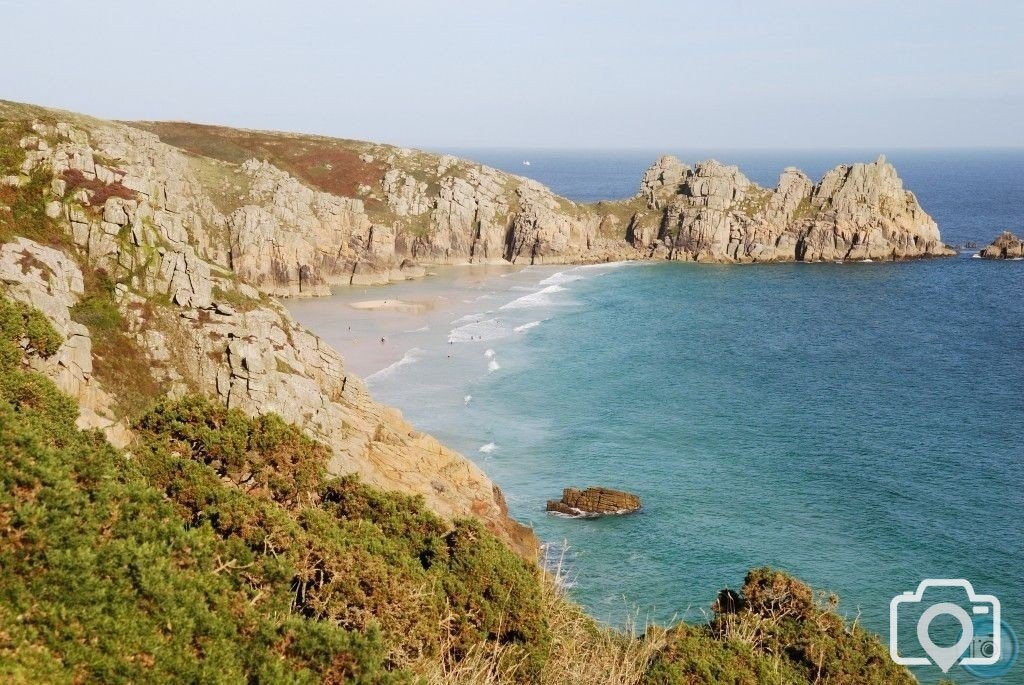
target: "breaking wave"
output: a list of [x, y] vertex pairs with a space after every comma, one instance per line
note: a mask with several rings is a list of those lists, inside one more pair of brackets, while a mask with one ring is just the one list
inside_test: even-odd
[[501, 310], [528, 308], [542, 306], [547, 306], [553, 304], [550, 296], [556, 293], [565, 291], [564, 287], [554, 284], [546, 287], [539, 291], [523, 296], [500, 307]]
[[402, 358], [386, 367], [366, 377], [366, 381], [369, 382], [390, 376], [401, 367], [417, 362], [425, 354], [425, 350], [418, 348], [412, 348], [405, 353]]
[[511, 334], [511, 330], [496, 318], [479, 321], [472, 321], [449, 331], [448, 342], [453, 343], [462, 343], [474, 341], [488, 341], [503, 338]]
[[579, 275], [573, 274], [569, 272], [558, 272], [540, 281], [539, 285], [545, 286], [552, 285], [559, 285], [576, 281], [583, 280], [584, 277]]

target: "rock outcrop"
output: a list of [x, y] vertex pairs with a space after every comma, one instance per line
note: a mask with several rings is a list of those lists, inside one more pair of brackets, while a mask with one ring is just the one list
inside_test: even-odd
[[573, 488], [564, 488], [561, 500], [548, 500], [546, 507], [547, 511], [575, 517], [593, 517], [607, 515], [621, 515], [635, 512], [641, 509], [641, 499], [635, 495], [626, 492], [600, 487], [590, 487], [584, 490]]
[[[830, 171], [816, 184], [796, 168], [786, 168], [775, 189], [770, 191], [753, 184], [737, 168], [710, 161], [698, 163], [692, 171], [672, 158], [663, 158], [646, 174], [641, 193], [650, 208], [665, 208], [657, 240], [645, 236], [637, 245], [669, 259], [721, 262], [827, 261], [897, 259], [955, 254], [941, 242], [937, 225], [920, 207], [913, 194], [905, 190], [893, 166], [881, 156], [874, 163], [840, 166]], [[665, 177], [671, 181], [659, 185], [651, 179]]]
[[979, 254], [982, 258], [989, 259], [1020, 259], [1024, 258], [1024, 241], [1011, 232], [1005, 231], [999, 236], [989, 245], [982, 249]]
[[0, 289], [12, 297], [41, 311], [61, 336], [63, 343], [54, 355], [48, 358], [29, 357], [33, 367], [49, 376], [61, 390], [78, 399], [80, 407], [78, 428], [103, 428], [112, 443], [122, 447], [127, 441], [127, 430], [123, 423], [118, 421], [111, 410], [112, 400], [93, 374], [91, 335], [87, 327], [71, 319], [70, 310], [84, 294], [83, 274], [73, 259], [63, 252], [20, 237], [0, 246]]

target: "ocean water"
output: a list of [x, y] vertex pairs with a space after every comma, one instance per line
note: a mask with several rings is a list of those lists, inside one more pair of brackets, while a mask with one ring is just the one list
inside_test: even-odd
[[[770, 564], [841, 596], [840, 610], [887, 639], [890, 599], [926, 578], [964, 578], [1001, 600], [1003, 622], [1024, 632], [1024, 300], [1024, 262], [989, 263], [966, 254], [956, 258], [905, 263], [721, 266], [661, 263], [582, 267], [443, 269], [432, 279], [290, 304], [295, 315], [350, 357], [378, 399], [401, 408], [409, 419], [478, 462], [505, 491], [512, 513], [563, 552], [574, 597], [604, 621], [701, 619], [719, 589], [740, 586], [747, 568]], [[888, 155], [950, 243], [989, 242], [1000, 230], [1024, 228], [1024, 153], [895, 151]], [[654, 154], [457, 151], [480, 161], [535, 178], [576, 200], [630, 196]], [[568, 486], [599, 485], [635, 491], [645, 502], [641, 514], [578, 521], [544, 514], [544, 503]], [[795, 163], [815, 177], [839, 161], [872, 160], [876, 153], [716, 153], [720, 160], [739, 164], [753, 180], [772, 186], [781, 168]], [[357, 312], [346, 305], [354, 300], [386, 297], [423, 302], [422, 313]], [[991, 682], [1024, 682], [1020, 663], [1008, 674]], [[933, 666], [915, 671], [930, 683], [941, 674]], [[940, 623], [933, 634], [952, 642], [950, 625]], [[900, 626], [901, 645], [913, 639], [914, 627]], [[961, 683], [974, 680], [957, 666], [950, 675]]]

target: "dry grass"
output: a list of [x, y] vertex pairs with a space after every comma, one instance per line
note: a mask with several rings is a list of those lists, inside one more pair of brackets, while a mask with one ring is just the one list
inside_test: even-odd
[[[552, 568], [544, 572], [541, 584], [545, 612], [553, 636], [549, 655], [537, 681], [545, 685], [640, 685], [655, 655], [666, 645], [665, 630], [646, 624], [641, 632], [635, 614], [624, 630], [618, 631], [598, 623], [565, 595], [562, 558]], [[455, 663], [440, 663], [436, 660], [425, 660], [412, 666], [428, 685], [496, 685], [521, 682], [520, 667], [524, 660], [515, 645], [500, 645], [492, 642], [478, 644]]]

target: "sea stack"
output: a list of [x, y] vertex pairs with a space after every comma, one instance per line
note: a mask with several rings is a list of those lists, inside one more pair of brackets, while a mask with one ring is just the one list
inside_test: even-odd
[[630, 493], [601, 487], [590, 487], [584, 490], [569, 488], [564, 489], [561, 500], [551, 500], [547, 502], [546, 510], [574, 517], [594, 517], [608, 515], [618, 515], [636, 512], [642, 507], [640, 497]]

